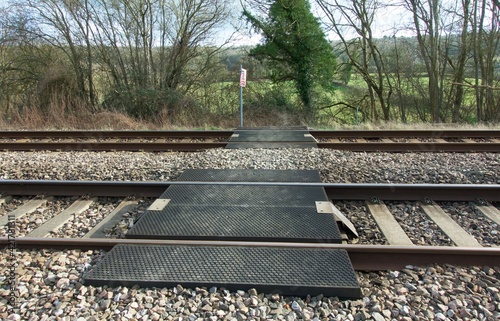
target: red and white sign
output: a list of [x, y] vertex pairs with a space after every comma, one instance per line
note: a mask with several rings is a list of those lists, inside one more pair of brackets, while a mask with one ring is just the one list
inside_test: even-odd
[[247, 70], [242, 68], [241, 70], [240, 79], [240, 87], [246, 87], [246, 80]]

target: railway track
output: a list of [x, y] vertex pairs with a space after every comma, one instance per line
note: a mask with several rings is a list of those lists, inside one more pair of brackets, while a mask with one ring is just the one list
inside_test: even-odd
[[[62, 151], [77, 150], [106, 151], [197, 151], [215, 148], [225, 148], [235, 131], [1, 131], [0, 136], [0, 150], [21, 151], [44, 150]], [[412, 151], [421, 152], [500, 152], [500, 130], [445, 130], [441, 131], [429, 130], [405, 131], [401, 130], [347, 131], [326, 131], [310, 130], [309, 132], [316, 141], [318, 148], [326, 148], [344, 150], [370, 152], [377, 151], [400, 152]]]
[[[237, 320], [274, 318], [290, 320], [303, 319], [371, 320], [419, 318], [423, 319], [470, 318], [492, 320], [498, 317], [495, 292], [497, 288], [500, 262], [499, 239], [493, 232], [498, 231], [499, 186], [489, 179], [483, 180], [489, 185], [427, 184], [358, 184], [270, 182], [189, 181], [180, 177], [175, 181], [82, 181], [0, 180], [0, 246], [18, 249], [14, 259], [7, 257], [0, 269], [6, 275], [18, 275], [14, 290], [8, 291], [8, 279], [0, 277], [0, 294], [6, 299], [0, 300], [0, 318], [16, 320], [61, 318], [69, 319], [144, 319], [215, 320], [224, 318]], [[358, 300], [345, 300], [321, 294], [312, 297], [301, 291], [298, 298], [253, 290], [232, 292], [218, 286], [201, 288], [196, 284], [162, 287], [105, 286], [86, 284], [82, 280], [89, 266], [102, 262], [114, 251], [125, 247], [153, 249], [158, 248], [281, 250], [292, 251], [345, 251], [355, 271], [363, 298]], [[347, 222], [336, 215], [344, 243], [328, 243], [311, 240], [300, 242], [283, 242], [207, 239], [124, 238], [163, 194], [167, 188], [189, 186], [201, 187], [208, 184], [215, 187], [242, 185], [263, 189], [281, 186], [304, 188], [323, 188], [327, 199], [354, 224], [359, 237], [355, 239]], [[123, 263], [135, 269], [142, 261], [123, 258]], [[295, 260], [291, 257], [275, 267], [286, 267]], [[170, 261], [170, 256], [160, 254], [158, 263]], [[266, 166], [275, 167], [275, 158]], [[257, 264], [259, 260], [255, 258], [250, 264]], [[287, 271], [282, 275], [295, 277]]]
[[[480, 241], [465, 230], [470, 224], [465, 220], [454, 224], [453, 205], [441, 205], [448, 201], [458, 202], [474, 208], [485, 224], [500, 226], [497, 206], [490, 205], [500, 201], [500, 186], [496, 185], [367, 184], [289, 183], [243, 183], [249, 185], [320, 186], [324, 188], [330, 200], [351, 219], [360, 235], [359, 239], [350, 238], [345, 244], [229, 241], [211, 240], [197, 240], [121, 239], [127, 230], [140, 215], [167, 187], [175, 185], [206, 185], [214, 182], [185, 182], [181, 181], [162, 182], [20, 181], [0, 181], [1, 199], [3, 215], [0, 224], [4, 226], [0, 243], [3, 247], [8, 244], [5, 227], [9, 222], [8, 215], [15, 216], [18, 234], [15, 238], [16, 246], [20, 249], [50, 248], [69, 249], [109, 249], [118, 244], [166, 244], [208, 246], [315, 248], [346, 249], [356, 270], [377, 270], [400, 269], [408, 265], [423, 265], [435, 263], [447, 263], [461, 265], [500, 265], [500, 242], [496, 239], [491, 243]], [[430, 239], [419, 244], [415, 239], [411, 240], [399, 224], [405, 221], [404, 217], [397, 218], [396, 209], [405, 204], [419, 208], [412, 214], [417, 223], [418, 211], [424, 211], [426, 215], [420, 214], [427, 227], [429, 222], [437, 225], [437, 229], [449, 240], [448, 246], [433, 246]], [[361, 204], [363, 212], [351, 216], [350, 202]], [[242, 185], [236, 182], [215, 182], [220, 185]], [[367, 216], [371, 226], [359, 218]], [[75, 231], [71, 232], [73, 226], [78, 226]], [[413, 233], [423, 235], [426, 231]]]

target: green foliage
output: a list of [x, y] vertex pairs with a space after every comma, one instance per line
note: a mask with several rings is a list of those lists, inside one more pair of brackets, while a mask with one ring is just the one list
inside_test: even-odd
[[340, 80], [342, 81], [344, 85], [345, 85], [349, 84], [350, 78], [351, 80], [353, 65], [350, 63], [343, 63], [338, 72]]
[[292, 113], [297, 110], [297, 106], [293, 100], [293, 87], [289, 82], [277, 84], [273, 84], [268, 81], [257, 83], [251, 83], [255, 90], [250, 90], [245, 93], [245, 108], [250, 109], [267, 109], [274, 112], [281, 113]]
[[264, 43], [251, 50], [249, 54], [260, 60], [268, 61], [272, 72], [272, 79], [276, 82], [293, 80], [304, 109], [304, 113], [309, 120], [315, 120], [317, 112], [312, 100], [312, 93], [315, 83], [320, 84], [325, 87], [330, 86], [335, 69], [336, 61], [332, 48], [328, 42], [318, 20], [311, 12], [309, 2], [305, 0], [277, 0], [270, 6], [267, 18], [257, 18], [245, 9], [243, 13], [249, 23], [265, 37]]

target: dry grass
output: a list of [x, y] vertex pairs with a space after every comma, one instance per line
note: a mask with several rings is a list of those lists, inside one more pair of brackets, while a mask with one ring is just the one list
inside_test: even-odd
[[[123, 113], [106, 111], [93, 112], [91, 108], [80, 101], [57, 96], [44, 106], [35, 102], [31, 103], [29, 107], [0, 117], [0, 130], [137, 130], [157, 130], [196, 129], [206, 130], [213, 129], [231, 129], [239, 127], [239, 114], [222, 116], [213, 114], [194, 114], [190, 112], [178, 116], [174, 123], [164, 114], [160, 114], [156, 119], [149, 121], [139, 121]], [[386, 123], [365, 123], [355, 126], [331, 124], [321, 126], [310, 126], [315, 129], [345, 129], [349, 130], [414, 129], [500, 129], [500, 125], [486, 124], [475, 125], [461, 124], [431, 124], [427, 123], [407, 124], [390, 122]], [[300, 116], [261, 109], [262, 110], [246, 110], [244, 121], [244, 127], [283, 126], [296, 126], [305, 125], [300, 121]]]
[[67, 130], [71, 129], [92, 130], [130, 130], [145, 129], [145, 125], [132, 119], [126, 115], [120, 113], [104, 112], [93, 112], [91, 107], [83, 103], [79, 100], [72, 100], [60, 97], [56, 97], [44, 106], [40, 104], [33, 102], [29, 106], [11, 113], [0, 118], [0, 125], [2, 129], [9, 130]]
[[393, 122], [388, 122], [384, 123], [380, 123], [376, 124], [372, 123], [364, 123], [357, 125], [346, 125], [335, 127], [335, 129], [356, 130], [447, 130], [460, 129], [464, 130], [471, 129], [469, 130], [488, 129], [500, 129], [500, 126], [497, 124], [479, 124], [475, 125], [467, 124], [445, 123], [414, 123], [408, 124]]
[[[360, 130], [430, 130], [437, 129], [435, 130], [444, 129], [442, 130], [449, 129], [447, 130], [456, 129], [470, 130], [477, 129], [500, 129], [500, 125], [490, 124], [479, 124], [475, 125], [467, 124], [438, 123], [435, 124], [431, 123], [415, 123], [407, 124], [392, 122], [387, 123], [364, 123], [357, 125], [343, 125], [335, 126], [329, 129]], [[320, 129], [327, 129], [325, 127]]]

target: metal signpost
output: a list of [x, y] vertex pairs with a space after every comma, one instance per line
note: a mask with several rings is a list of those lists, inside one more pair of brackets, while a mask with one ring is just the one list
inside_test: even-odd
[[242, 65], [240, 65], [240, 127], [243, 127], [243, 87], [246, 87], [246, 76], [247, 70], [242, 68]]

